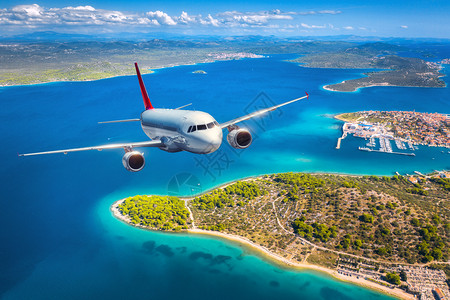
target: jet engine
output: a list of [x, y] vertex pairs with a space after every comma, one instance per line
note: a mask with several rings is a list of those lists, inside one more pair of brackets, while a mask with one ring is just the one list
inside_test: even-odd
[[227, 136], [227, 140], [229, 144], [233, 147], [237, 149], [244, 149], [248, 147], [249, 147], [252, 142], [252, 137], [251, 133], [247, 130], [242, 128], [238, 128], [230, 131]]
[[143, 154], [139, 152], [135, 151], [130, 151], [125, 153], [122, 160], [124, 166], [128, 171], [137, 172], [143, 169], [145, 165], [145, 160]]

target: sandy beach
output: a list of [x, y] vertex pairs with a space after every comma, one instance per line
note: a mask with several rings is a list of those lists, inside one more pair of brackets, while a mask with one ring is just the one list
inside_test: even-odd
[[[353, 276], [347, 276], [340, 274], [335, 270], [307, 263], [294, 262], [268, 250], [264, 247], [253, 242], [243, 237], [235, 235], [213, 231], [209, 231], [195, 228], [184, 231], [190, 234], [198, 234], [221, 238], [249, 248], [265, 258], [279, 265], [299, 270], [307, 269], [325, 273], [339, 280], [352, 283], [390, 295], [402, 299], [415, 299], [413, 296], [398, 288], [391, 289], [367, 280], [361, 277], [357, 278]], [[118, 209], [118, 206], [126, 199], [122, 199], [113, 203], [110, 209], [114, 217], [129, 225], [147, 230], [153, 230], [144, 226], [132, 224], [127, 216], [122, 215]]]

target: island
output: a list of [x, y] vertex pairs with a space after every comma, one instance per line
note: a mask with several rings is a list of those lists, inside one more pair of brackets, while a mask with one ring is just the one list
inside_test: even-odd
[[207, 72], [203, 70], [197, 70], [192, 72], [194, 74], [207, 74]]
[[366, 77], [356, 79], [346, 80], [337, 84], [326, 85], [322, 88], [332, 91], [349, 92], [358, 90], [360, 88], [378, 86], [390, 86], [413, 87], [445, 87], [446, 83], [439, 78], [445, 75], [439, 72], [440, 66], [434, 63], [425, 61], [421, 59], [394, 56], [374, 57], [371, 63], [371, 68], [380, 69], [390, 69], [386, 71], [365, 72]]
[[[366, 147], [360, 148], [360, 150], [369, 151], [375, 151], [371, 148], [375, 147], [376, 139], [379, 139], [380, 149], [376, 151], [386, 152], [391, 153], [413, 155], [414, 153], [402, 151], [408, 149], [415, 151], [414, 145], [419, 145], [434, 146], [450, 148], [450, 115], [435, 113], [424, 113], [412, 111], [363, 111], [359, 112], [338, 114], [335, 118], [345, 122], [343, 126], [343, 136], [339, 138], [337, 147], [339, 150], [341, 141], [349, 134], [353, 134], [354, 136], [370, 140]], [[391, 142], [393, 139], [398, 150], [404, 152], [393, 152]]]
[[[397, 176], [390, 177], [295, 173], [286, 173], [260, 176], [226, 184], [196, 197], [159, 201], [166, 204], [170, 212], [160, 213], [161, 209], [158, 205], [141, 205], [142, 195], [116, 201], [111, 208], [115, 216], [128, 224], [154, 230], [186, 231], [198, 234], [210, 234], [234, 240], [253, 247], [268, 257], [293, 267], [310, 268], [326, 272], [338, 278], [380, 290], [407, 300], [420, 295], [430, 297], [439, 291], [449, 298], [450, 294], [446, 281], [450, 275], [449, 255], [450, 229], [450, 172], [440, 172], [427, 175]], [[188, 214], [179, 204], [183, 201]]]
[[322, 88], [332, 91], [347, 92], [352, 92], [365, 87], [382, 86], [423, 87], [445, 87], [446, 83], [439, 78], [445, 75], [440, 73], [441, 65], [447, 60], [444, 60], [440, 63], [429, 62], [419, 58], [411, 57], [402, 57], [395, 54], [405, 49], [404, 47], [378, 42], [376, 43], [368, 43], [354, 47], [350, 47], [329, 52], [324, 52], [311, 55], [306, 55], [290, 61], [304, 65], [305, 67], [322, 68], [373, 69], [373, 71], [363, 73], [365, 77], [347, 80], [339, 83], [326, 85]]

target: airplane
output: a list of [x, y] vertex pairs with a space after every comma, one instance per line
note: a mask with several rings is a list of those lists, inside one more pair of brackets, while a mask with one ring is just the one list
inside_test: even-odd
[[176, 152], [185, 151], [198, 154], [207, 154], [212, 153], [220, 147], [222, 142], [224, 128], [228, 129], [227, 140], [230, 145], [237, 149], [244, 149], [250, 146], [252, 142], [252, 135], [247, 129], [238, 127], [236, 124], [249, 119], [265, 114], [278, 108], [309, 97], [308, 93], [304, 96], [267, 108], [256, 111], [252, 113], [220, 124], [209, 114], [201, 111], [181, 110], [190, 104], [174, 109], [165, 109], [155, 108], [150, 101], [137, 63], [135, 63], [135, 67], [145, 108], [141, 114], [139, 119], [132, 119], [98, 122], [103, 124], [110, 123], [130, 122], [139, 121], [144, 132], [151, 140], [142, 142], [113, 144], [89, 147], [21, 154], [18, 156], [31, 156], [44, 154], [65, 153], [90, 150], [98, 150], [122, 148], [126, 151], [122, 159], [124, 167], [129, 171], [137, 172], [143, 169], [145, 165], [144, 154], [133, 149], [135, 148], [146, 147], [155, 147], [168, 152]]

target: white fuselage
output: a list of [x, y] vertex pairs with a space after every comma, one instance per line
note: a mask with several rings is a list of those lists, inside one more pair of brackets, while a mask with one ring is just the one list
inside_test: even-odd
[[223, 136], [222, 129], [212, 116], [204, 112], [198, 111], [163, 109], [149, 109], [141, 113], [141, 125], [145, 134], [153, 140], [160, 140], [165, 144], [160, 149], [170, 152], [186, 151], [194, 153], [203, 154], [211, 153], [217, 150], [221, 146]]

